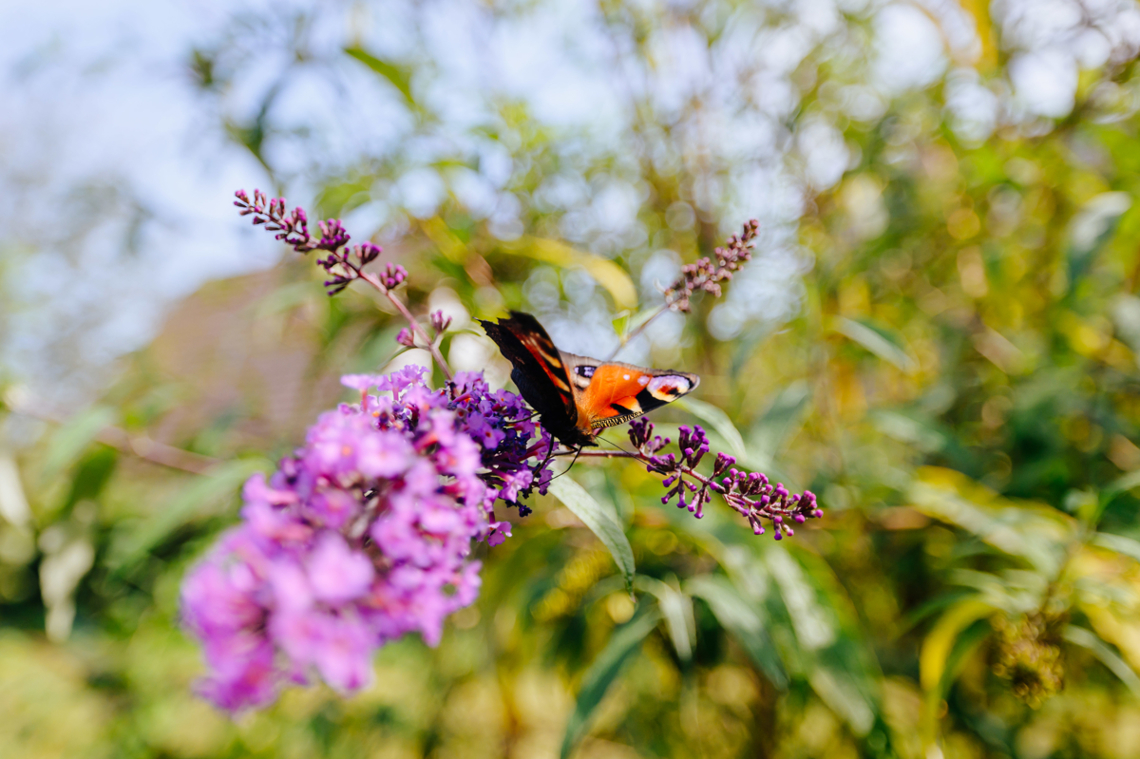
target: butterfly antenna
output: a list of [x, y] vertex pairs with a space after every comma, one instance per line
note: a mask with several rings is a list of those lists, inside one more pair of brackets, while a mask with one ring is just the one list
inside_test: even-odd
[[598, 440], [618, 450], [628, 454], [632, 456], [634, 454], [620, 445], [616, 443], [599, 436], [596, 440]]

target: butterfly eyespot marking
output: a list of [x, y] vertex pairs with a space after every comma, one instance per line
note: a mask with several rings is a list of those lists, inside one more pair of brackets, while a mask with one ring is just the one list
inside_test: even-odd
[[639, 377], [637, 381], [643, 387], [649, 383], [651, 378], [646, 375], [642, 375], [644, 376]]
[[668, 401], [686, 394], [691, 390], [691, 383], [684, 377], [673, 375], [653, 377], [648, 384], [647, 389], [650, 394], [659, 399]]
[[595, 372], [596, 367], [587, 365], [580, 365], [575, 367], [575, 372], [581, 377], [588, 379], [592, 378]]

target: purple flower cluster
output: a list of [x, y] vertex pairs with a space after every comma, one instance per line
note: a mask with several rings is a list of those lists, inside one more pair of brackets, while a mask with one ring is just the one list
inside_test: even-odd
[[721, 294], [721, 282], [731, 279], [735, 272], [752, 258], [751, 246], [757, 235], [759, 222], [754, 219], [746, 223], [740, 236], [734, 235], [728, 239], [725, 248], [717, 247], [714, 253], [716, 260], [715, 265], [708, 257], [704, 257], [693, 263], [683, 266], [679, 277], [665, 292], [666, 307], [687, 314], [691, 308], [690, 298], [694, 291], [703, 290], [718, 298]]
[[[484, 471], [481, 476], [499, 500], [518, 507], [520, 516], [525, 517], [532, 511], [518, 500], [528, 496], [537, 488], [540, 494], [545, 494], [552, 476], [548, 454], [557, 444], [546, 430], [533, 421], [534, 415], [520, 396], [505, 390], [492, 392], [480, 373], [460, 373], [445, 387], [449, 408], [454, 410], [463, 429], [481, 448]], [[502, 540], [493, 534], [488, 541], [492, 545]], [[528, 463], [532, 458], [540, 459], [541, 463], [533, 467]], [[500, 527], [509, 527], [509, 523], [501, 522]]]
[[736, 458], [724, 453], [717, 453], [711, 477], [705, 477], [695, 470], [710, 447], [707, 435], [699, 425], [680, 427], [679, 453], [659, 454], [672, 441], [653, 434], [653, 424], [644, 418], [630, 422], [630, 440], [646, 464], [648, 471], [664, 474], [663, 486], [669, 490], [661, 500], [664, 505], [676, 498], [678, 508], [686, 508], [698, 518], [703, 518], [703, 505], [710, 500], [713, 492], [718, 494], [735, 510], [747, 519], [757, 535], [766, 532], [761, 520], [767, 519], [772, 522], [775, 540], [780, 540], [785, 535], [795, 535], [790, 522], [802, 524], [809, 518], [821, 518], [823, 514], [813, 493], [791, 494], [782, 483], [771, 484], [767, 476], [761, 473], [736, 470]]
[[323, 414], [308, 433], [304, 447], [282, 461], [270, 479], [258, 474], [245, 483], [241, 524], [227, 532], [183, 583], [182, 606], [186, 626], [202, 641], [210, 673], [202, 684], [203, 695], [230, 712], [270, 702], [285, 682], [308, 683], [315, 675], [343, 693], [364, 687], [372, 680], [371, 654], [384, 643], [409, 632], [418, 632], [430, 646], [439, 642], [444, 619], [478, 597], [480, 563], [469, 559], [473, 540], [496, 545], [510, 535], [510, 522], [496, 521], [493, 506], [498, 499], [513, 503], [536, 487], [544, 491], [551, 471], [528, 463], [531, 458], [541, 461], [552, 442], [528, 418], [522, 399], [506, 391], [491, 392], [479, 374], [463, 374], [438, 391], [426, 387], [420, 367], [411, 367], [386, 376], [348, 375], [342, 383], [361, 392], [361, 401]]

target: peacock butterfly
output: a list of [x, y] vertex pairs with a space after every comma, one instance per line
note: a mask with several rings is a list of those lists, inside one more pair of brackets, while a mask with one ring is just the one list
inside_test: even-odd
[[511, 376], [525, 400], [540, 415], [542, 425], [555, 438], [570, 447], [595, 446], [594, 440], [602, 429], [622, 424], [688, 394], [700, 384], [698, 375], [671, 370], [662, 370], [580, 356], [560, 351], [537, 320], [532, 315], [512, 311], [509, 318], [496, 322], [480, 321], [487, 333], [514, 367]]

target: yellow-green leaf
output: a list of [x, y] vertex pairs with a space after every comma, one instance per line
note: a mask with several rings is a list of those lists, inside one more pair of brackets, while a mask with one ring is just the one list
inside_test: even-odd
[[637, 303], [637, 291], [632, 280], [626, 271], [615, 262], [597, 255], [576, 249], [562, 242], [545, 238], [525, 237], [512, 242], [505, 243], [498, 249], [503, 252], [526, 257], [563, 268], [581, 267], [609, 292], [617, 309], [634, 309]]

